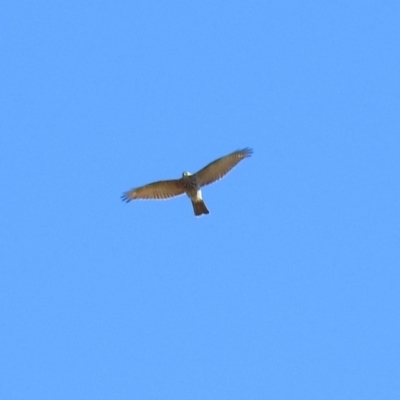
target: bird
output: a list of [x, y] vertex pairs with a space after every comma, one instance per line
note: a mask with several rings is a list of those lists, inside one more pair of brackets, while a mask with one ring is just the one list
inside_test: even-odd
[[249, 147], [235, 151], [225, 156], [219, 158], [208, 164], [197, 172], [193, 174], [189, 172], [183, 172], [180, 179], [163, 180], [154, 182], [143, 186], [137, 187], [123, 193], [121, 197], [123, 201], [128, 202], [137, 199], [153, 199], [160, 200], [167, 199], [185, 194], [190, 198], [195, 216], [199, 216], [210, 213], [203, 201], [201, 187], [208, 185], [219, 180], [223, 177], [242, 160], [249, 157], [253, 154], [253, 150]]

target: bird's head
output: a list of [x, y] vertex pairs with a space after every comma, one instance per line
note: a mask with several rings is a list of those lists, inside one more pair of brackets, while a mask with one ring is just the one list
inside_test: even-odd
[[189, 172], [183, 172], [182, 175], [182, 177], [190, 176], [193, 175]]

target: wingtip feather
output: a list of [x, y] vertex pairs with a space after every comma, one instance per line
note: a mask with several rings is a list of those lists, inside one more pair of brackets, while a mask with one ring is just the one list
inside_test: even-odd
[[248, 147], [245, 148], [241, 150], [240, 151], [244, 153], [245, 153], [245, 157], [250, 157], [254, 152], [252, 148]]
[[129, 192], [125, 192], [121, 197], [121, 200], [127, 203], [128, 203], [132, 200], [129, 196]]

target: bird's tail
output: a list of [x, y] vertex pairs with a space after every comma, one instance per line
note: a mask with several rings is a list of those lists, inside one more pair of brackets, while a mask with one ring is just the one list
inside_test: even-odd
[[209, 211], [206, 206], [203, 200], [195, 200], [197, 201], [192, 201], [193, 208], [194, 210], [194, 214], [197, 216], [199, 216], [203, 214], [209, 214]]

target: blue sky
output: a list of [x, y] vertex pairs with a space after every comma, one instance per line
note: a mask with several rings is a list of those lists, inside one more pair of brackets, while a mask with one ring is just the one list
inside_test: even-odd
[[[0, 158], [2, 195], [0, 201], [0, 399], [230, 399], [394, 399], [400, 397], [400, 234], [400, 157], [400, 7], [398, 2], [338, 1], [305, 2], [259, 1], [237, 2], [134, 1], [130, 2], [22, 1], [2, 3], [0, 15], [1, 50], [0, 55]], [[212, 160], [247, 145], [255, 152], [223, 180], [204, 189], [203, 196], [211, 214], [195, 219], [189, 199], [182, 197], [167, 201], [122, 203], [119, 196], [130, 188], [161, 179], [178, 178], [184, 170], [194, 172]]]

